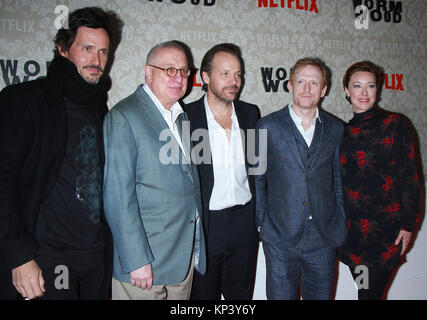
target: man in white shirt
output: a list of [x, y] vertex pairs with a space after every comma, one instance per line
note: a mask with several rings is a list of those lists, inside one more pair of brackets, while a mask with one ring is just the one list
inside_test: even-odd
[[254, 218], [254, 191], [253, 176], [248, 175], [247, 144], [255, 142], [248, 139], [247, 131], [253, 129], [259, 116], [258, 107], [238, 100], [243, 78], [243, 63], [240, 48], [232, 44], [224, 43], [215, 46], [206, 53], [202, 61], [200, 73], [203, 81], [203, 90], [207, 92], [205, 96], [185, 107], [191, 124], [191, 132], [202, 129], [208, 129], [208, 134], [204, 137], [210, 141], [203, 141], [202, 156], [206, 161], [198, 165], [201, 183], [204, 227], [207, 245], [207, 271], [205, 275], [195, 272], [192, 290], [191, 299], [214, 300], [221, 299], [221, 294], [227, 299], [236, 299], [247, 300], [252, 298], [256, 258], [257, 240]]
[[[190, 73], [185, 49], [177, 41], [169, 41], [156, 46], [148, 53], [145, 68], [145, 84], [138, 87], [134, 93], [117, 104], [107, 115], [104, 121], [104, 135], [106, 159], [104, 183], [104, 200], [105, 214], [113, 235], [114, 247], [114, 262], [112, 288], [112, 299], [172, 299], [180, 300], [189, 299], [194, 268], [203, 275], [205, 271], [205, 253], [204, 238], [200, 216], [202, 212], [199, 180], [196, 166], [188, 159], [191, 153], [190, 142], [183, 139], [182, 127], [187, 118], [178, 101], [185, 94]], [[162, 138], [166, 134], [173, 151], [170, 155], [170, 161], [165, 161], [164, 148], [166, 144]]]

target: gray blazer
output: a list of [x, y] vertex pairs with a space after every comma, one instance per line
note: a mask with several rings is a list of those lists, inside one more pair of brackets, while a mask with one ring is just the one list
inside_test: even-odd
[[256, 196], [256, 221], [261, 230], [260, 235], [261, 239], [275, 243], [280, 246], [293, 246], [297, 244], [302, 234], [310, 213], [323, 239], [332, 246], [340, 246], [346, 239], [346, 220], [343, 205], [343, 199], [340, 168], [339, 167], [339, 149], [343, 132], [343, 124], [319, 109], [319, 115], [322, 125], [320, 143], [315, 154], [315, 159], [309, 169], [305, 168], [292, 131], [292, 120], [289, 113], [289, 106], [286, 107], [259, 120], [256, 125], [256, 129], [267, 129], [267, 145], [261, 145], [260, 148], [266, 148], [265, 157], [260, 158], [261, 165], [267, 165], [265, 174], [255, 176]]
[[[104, 180], [104, 200], [105, 214], [113, 235], [114, 247], [114, 260], [113, 277], [120, 281], [130, 283], [130, 272], [151, 262], [155, 285], [175, 284], [184, 280], [189, 269], [193, 252], [193, 240], [197, 234], [195, 247], [196, 265], [199, 272], [203, 274], [206, 267], [205, 248], [201, 217], [197, 218], [196, 213], [202, 214], [199, 180], [196, 166], [181, 160], [182, 154], [178, 144], [164, 119], [144, 89], [140, 85], [135, 92], [117, 104], [106, 116], [104, 122], [104, 138], [106, 158]], [[180, 129], [183, 121], [188, 120], [184, 113], [177, 118], [177, 124]], [[172, 163], [163, 164], [160, 160], [165, 151]], [[165, 134], [170, 137], [166, 141], [160, 136]]]

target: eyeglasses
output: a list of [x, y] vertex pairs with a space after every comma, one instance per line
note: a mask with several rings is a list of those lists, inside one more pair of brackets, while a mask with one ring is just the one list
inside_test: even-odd
[[183, 78], [187, 78], [190, 76], [191, 72], [191, 70], [187, 68], [182, 68], [178, 69], [174, 67], [164, 68], [148, 64], [150, 65], [148, 66], [154, 67], [158, 69], [162, 70], [170, 77], [175, 77], [179, 71], [181, 75]]

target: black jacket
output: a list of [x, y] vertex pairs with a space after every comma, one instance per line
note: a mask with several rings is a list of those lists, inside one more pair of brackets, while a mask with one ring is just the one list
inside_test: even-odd
[[[21, 265], [35, 258], [38, 246], [33, 236], [38, 218], [40, 205], [48, 194], [55, 183], [63, 160], [67, 141], [67, 123], [66, 112], [63, 97], [64, 87], [62, 79], [64, 75], [59, 72], [52, 73], [49, 68], [47, 77], [6, 87], [0, 93], [0, 252], [2, 269], [11, 269]], [[106, 276], [105, 289], [107, 294], [109, 289], [112, 271], [112, 238], [103, 214], [102, 218], [107, 227], [106, 266]], [[107, 110], [105, 102], [99, 104], [97, 112], [102, 120]], [[102, 152], [102, 166], [104, 161]]]
[[[238, 100], [234, 102], [235, 112], [239, 123], [239, 127], [245, 132], [245, 138], [244, 140], [246, 145], [244, 149], [245, 153], [245, 160], [247, 172], [251, 165], [248, 160], [248, 143], [251, 143], [249, 138], [248, 140], [247, 129], [254, 129], [256, 121], [260, 118], [260, 114], [258, 106]], [[214, 183], [214, 179], [212, 162], [210, 164], [204, 163], [198, 165], [199, 174], [201, 185], [201, 189], [203, 212], [203, 224], [206, 238], [209, 231], [209, 203]], [[204, 104], [204, 95], [202, 98], [187, 105], [184, 108], [188, 115], [190, 122], [190, 132], [192, 133], [197, 129], [208, 129], [207, 119]], [[248, 175], [249, 186], [252, 194], [252, 200], [255, 201], [254, 175]]]

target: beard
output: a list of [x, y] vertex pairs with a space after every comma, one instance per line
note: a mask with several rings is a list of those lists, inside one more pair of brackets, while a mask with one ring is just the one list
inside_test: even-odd
[[[213, 95], [218, 99], [223, 102], [228, 103], [235, 101], [237, 97], [239, 92], [239, 88], [238, 86], [234, 86], [224, 87], [220, 89], [217, 88], [213, 86], [209, 86], [209, 88]], [[234, 88], [234, 92], [225, 91], [225, 90], [229, 90]]]
[[[82, 75], [82, 77], [88, 84], [93, 85], [97, 85], [100, 80], [103, 74], [103, 70], [104, 71], [101, 67], [93, 65], [90, 65], [83, 67], [83, 69], [90, 68], [92, 68], [97, 70], [101, 73], [99, 75], [97, 74], [91, 74], [93, 78], [85, 76]], [[98, 77], [96, 78], [93, 77]]]

